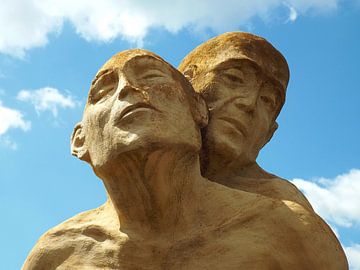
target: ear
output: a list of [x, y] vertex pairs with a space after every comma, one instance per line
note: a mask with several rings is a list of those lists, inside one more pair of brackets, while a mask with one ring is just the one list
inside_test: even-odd
[[196, 101], [195, 107], [193, 112], [194, 116], [194, 118], [196, 122], [200, 128], [206, 127], [208, 125], [209, 113], [208, 108], [204, 99], [198, 94], [197, 94], [195, 99]]
[[90, 157], [87, 149], [85, 143], [85, 135], [84, 135], [82, 123], [80, 122], [75, 125], [71, 138], [71, 153], [74, 157], [75, 156], [81, 160], [88, 162], [90, 162]]
[[270, 141], [278, 127], [278, 124], [275, 120], [274, 122], [270, 128], [269, 130], [265, 141], [261, 148], [263, 147]]

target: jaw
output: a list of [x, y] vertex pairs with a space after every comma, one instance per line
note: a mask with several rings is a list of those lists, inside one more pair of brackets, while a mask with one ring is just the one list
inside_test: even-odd
[[249, 143], [246, 138], [242, 139], [238, 137], [231, 136], [231, 134], [225, 134], [216, 130], [208, 130], [207, 134], [204, 137], [204, 143], [202, 157], [202, 171], [206, 177], [207, 177], [211, 180], [216, 180], [220, 178], [235, 174], [241, 169], [250, 166], [256, 162], [257, 152], [256, 154], [251, 150], [252, 146], [250, 141]]

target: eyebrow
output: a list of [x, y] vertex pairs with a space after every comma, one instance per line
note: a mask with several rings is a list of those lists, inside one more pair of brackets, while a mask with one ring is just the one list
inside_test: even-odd
[[257, 73], [259, 72], [259, 68], [256, 63], [254, 63], [250, 60], [246, 59], [230, 58], [214, 66], [213, 70], [222, 70], [232, 68], [241, 70], [245, 63], [247, 67], [248, 66], [249, 66], [254, 69]]
[[101, 71], [95, 76], [95, 77], [92, 82], [91, 84], [91, 88], [100, 81], [109, 76], [112, 76], [115, 71], [115, 69], [106, 69]]
[[284, 98], [285, 100], [285, 96], [282, 85], [275, 79], [272, 78], [263, 73], [262, 69], [255, 63], [252, 61], [248, 59], [230, 58], [216, 65], [213, 69], [214, 70], [222, 70], [231, 68], [238, 69], [242, 71], [241, 68], [244, 64], [245, 63], [249, 66], [255, 69], [257, 75], [264, 76], [265, 83], [266, 82], [272, 83], [271, 84], [275, 87], [272, 87], [283, 102]]
[[160, 71], [168, 74], [172, 76], [173, 75], [173, 71], [172, 67], [167, 64], [167, 63], [160, 60], [152, 56], [146, 55], [142, 55], [144, 56], [139, 56], [132, 59], [127, 63], [125, 64], [124, 68], [127, 68], [133, 66], [139, 65], [143, 65], [145, 63], [141, 63], [145, 60], [149, 60], [150, 63], [146, 63], [147, 68], [145, 69], [147, 70], [151, 70], [151, 69]]
[[[271, 92], [274, 92], [276, 95], [278, 100], [280, 100], [279, 103], [279, 104], [284, 103], [285, 97], [285, 91], [282, 90], [282, 85], [275, 79], [270, 78], [266, 76], [265, 75], [265, 80], [264, 84], [266, 83], [270, 83], [272, 85], [271, 90], [272, 88]], [[277, 105], [280, 106], [282, 105]]]
[[[107, 78], [110, 77], [114, 76], [114, 74], [116, 70], [114, 69], [106, 69], [108, 70], [104, 70], [99, 73], [92, 82], [91, 85], [89, 92], [88, 100], [91, 100], [96, 94], [99, 90], [99, 84]], [[114, 85], [118, 82], [113, 82], [110, 84], [107, 86]]]

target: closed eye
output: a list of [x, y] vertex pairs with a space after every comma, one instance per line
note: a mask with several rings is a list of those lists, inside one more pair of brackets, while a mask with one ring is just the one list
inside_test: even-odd
[[221, 72], [221, 75], [226, 82], [233, 84], [243, 84], [244, 82], [244, 75], [242, 71], [240, 69], [236, 68], [228, 68], [230, 69], [226, 69]]
[[149, 71], [144, 73], [141, 77], [141, 79], [149, 80], [159, 78], [163, 78], [167, 76], [162, 72], [157, 70], [151, 70]]
[[116, 84], [112, 85], [110, 85], [103, 87], [100, 89], [96, 91], [93, 91], [94, 93], [90, 95], [90, 99], [93, 104], [96, 103], [106, 96], [110, 94], [116, 87]]
[[229, 80], [233, 82], [240, 83], [244, 83], [243, 79], [237, 76], [229, 74], [224, 74], [225, 77]]
[[116, 89], [118, 84], [118, 73], [117, 71], [113, 69], [114, 70], [109, 70], [100, 75], [93, 83], [91, 87], [89, 97], [89, 101], [93, 104], [97, 103], [99, 101], [104, 97], [109, 95], [109, 93]]
[[267, 105], [272, 107], [273, 109], [275, 106], [275, 101], [271, 98], [267, 96], [260, 96], [261, 101], [262, 101]]

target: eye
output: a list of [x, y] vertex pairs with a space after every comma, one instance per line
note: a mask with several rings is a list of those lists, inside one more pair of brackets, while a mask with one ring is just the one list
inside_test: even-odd
[[224, 74], [225, 77], [230, 81], [237, 83], [244, 83], [243, 79], [237, 76], [229, 74]]
[[98, 102], [105, 97], [110, 95], [116, 87], [115, 85], [110, 85], [112, 86], [107, 86], [100, 89], [100, 90], [94, 91], [92, 92], [95, 92], [90, 95], [90, 102], [94, 104]]
[[145, 76], [144, 75], [143, 79], [149, 79], [162, 77], [162, 75], [156, 74], [149, 74]]
[[263, 96], [265, 95], [261, 96], [260, 97], [261, 101], [265, 103], [266, 105], [271, 107], [272, 108], [276, 107], [275, 106], [275, 102], [271, 97], [267, 96]]
[[223, 71], [221, 75], [226, 82], [233, 84], [243, 84], [244, 82], [244, 76], [243, 72], [239, 69], [235, 68], [228, 68], [230, 69], [223, 70]]
[[145, 72], [141, 77], [141, 79], [148, 80], [150, 80], [158, 78], [164, 78], [165, 76], [166, 75], [162, 72], [157, 70], [150, 70], [152, 71]]
[[113, 92], [117, 87], [119, 78], [118, 76], [118, 72], [115, 70], [110, 70], [103, 74], [94, 81], [90, 90], [89, 98], [89, 102], [93, 104], [97, 103], [98, 102], [103, 98]]

